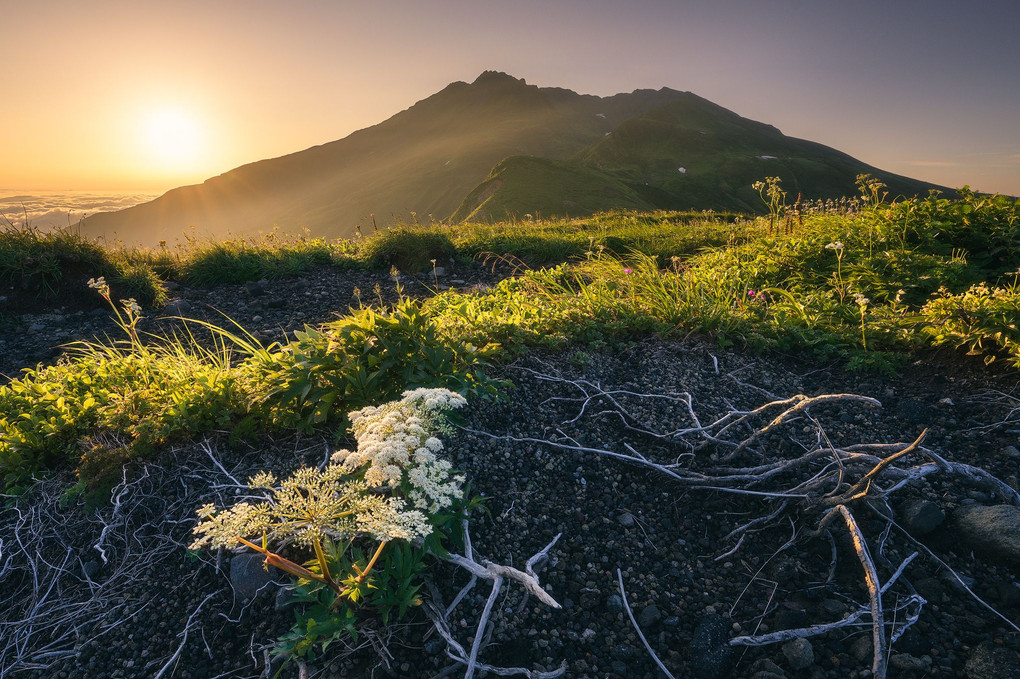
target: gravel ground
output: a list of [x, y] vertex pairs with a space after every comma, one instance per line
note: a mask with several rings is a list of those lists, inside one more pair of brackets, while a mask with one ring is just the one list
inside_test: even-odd
[[[753, 356], [717, 349], [698, 340], [672, 341], [648, 339], [623, 350], [538, 352], [504, 369], [514, 386], [503, 401], [470, 403], [461, 432], [448, 442], [448, 454], [488, 499], [489, 514], [473, 521], [472, 537], [477, 554], [516, 567], [562, 533], [539, 576], [563, 609], [553, 610], [509, 587], [496, 603], [491, 641], [480, 657], [487, 663], [551, 670], [565, 661], [567, 677], [662, 677], [628, 618], [616, 577], [622, 572], [627, 602], [654, 651], [675, 677], [836, 678], [871, 677], [870, 625], [846, 628], [801, 642], [728, 650], [729, 637], [833, 622], [868, 602], [860, 565], [850, 545], [809, 536], [819, 516], [794, 510], [752, 534], [736, 549], [729, 532], [776, 507], [762, 498], [686, 488], [648, 469], [604, 456], [505, 437], [541, 439], [626, 452], [626, 444], [655, 461], [702, 469], [717, 463], [711, 453], [626, 430], [603, 398], [583, 410], [573, 380], [636, 393], [688, 393], [702, 422], [794, 394], [853, 393], [876, 398], [882, 408], [843, 402], [812, 408], [811, 413], [836, 447], [869, 442], [910, 442], [927, 426], [926, 446], [952, 461], [980, 466], [1017, 488], [1020, 398], [1016, 375], [989, 373], [974, 363], [928, 357], [892, 379], [853, 375], [803, 357]], [[191, 557], [182, 549], [199, 503], [230, 494], [224, 471], [243, 479], [252, 470], [318, 464], [334, 446], [318, 438], [301, 438], [240, 447], [218, 440], [169, 452], [141, 478], [122, 489], [120, 508], [91, 513], [41, 497], [4, 510], [2, 525], [16, 528], [1, 544], [16, 545], [30, 534], [61, 583], [47, 599], [45, 586], [18, 598], [0, 617], [0, 657], [12, 677], [265, 677], [265, 646], [292, 623], [293, 612], [278, 609], [276, 584], [248, 600], [231, 588], [231, 555]], [[889, 677], [1020, 678], [1020, 634], [977, 602], [933, 559], [922, 554], [909, 565], [896, 589], [906, 598], [908, 582], [927, 602], [917, 623], [895, 642], [889, 666]], [[370, 294], [378, 275], [330, 270], [277, 284], [174, 291], [197, 316], [209, 303], [272, 338], [348, 308], [355, 285]], [[936, 476], [898, 493], [892, 505], [902, 521], [909, 500], [933, 502], [949, 519], [920, 539], [1005, 618], [1020, 624], [1018, 561], [974, 548], [952, 518], [959, 508], [999, 504], [986, 490]], [[363, 636], [361, 648], [347, 653], [336, 647], [307, 669], [316, 677], [434, 677], [450, 665], [441, 642], [420, 613], [379, 639], [389, 655], [384, 659]], [[0, 347], [5, 373], [54, 356], [39, 354], [57, 342], [112, 330], [104, 316], [68, 309], [5, 321], [22, 339]], [[621, 395], [618, 402], [657, 432], [690, 425], [685, 407], [676, 400]], [[817, 426], [802, 416], [762, 438], [765, 457], [793, 457], [815, 441]], [[17, 547], [0, 548], [0, 609], [33, 586]], [[451, 616], [454, 635], [468, 645], [490, 588], [481, 582]], [[32, 610], [47, 613], [24, 659], [36, 658], [37, 669], [11, 663], [19, 632], [12, 624]], [[437, 569], [433, 581], [446, 603], [467, 579], [446, 564]], [[492, 280], [485, 271], [451, 271], [444, 282], [464, 288]], [[895, 531], [887, 542], [886, 554], [895, 565], [915, 549]], [[876, 540], [884, 523], [864, 508], [856, 513], [864, 534]], [[30, 530], [35, 514], [50, 533]], [[299, 676], [292, 664], [279, 676]], [[40, 639], [59, 640], [44, 649]], [[879, 567], [883, 582], [892, 570]]]

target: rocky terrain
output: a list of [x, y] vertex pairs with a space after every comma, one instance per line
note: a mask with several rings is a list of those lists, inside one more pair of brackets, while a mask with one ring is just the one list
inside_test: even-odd
[[[895, 523], [886, 535], [885, 504], [851, 504], [861, 530], [873, 548], [880, 581], [897, 580], [884, 597], [889, 677], [1020, 678], [1020, 511], [1015, 494], [1020, 473], [1020, 392], [1016, 373], [992, 372], [955, 356], [925, 356], [893, 378], [851, 374], [804, 356], [751, 356], [692, 339], [647, 339], [619, 349], [537, 352], [499, 370], [514, 385], [500, 401], [470, 403], [459, 432], [447, 442], [448, 455], [487, 499], [488, 512], [471, 522], [475, 554], [516, 568], [560, 534], [538, 576], [562, 609], [552, 609], [509, 585], [494, 604], [490, 642], [479, 655], [482, 662], [580, 678], [662, 676], [637, 629], [673, 677], [856, 678], [873, 677], [872, 628], [868, 617], [824, 634], [757, 647], [728, 644], [730, 639], [837, 622], [870, 604], [862, 566], [841, 520], [818, 533], [824, 489], [793, 500], [705, 488], [594, 449], [643, 458], [686, 474], [796, 460], [816, 447], [847, 450], [858, 444], [900, 443], [900, 451], [928, 429], [920, 449], [902, 456], [895, 466], [907, 470], [940, 458], [985, 469], [1009, 487], [967, 482], [947, 473], [932, 473], [888, 495]], [[271, 677], [282, 665], [266, 649], [293, 621], [278, 573], [266, 573], [250, 554], [190, 554], [184, 549], [198, 504], [234, 497], [236, 481], [259, 469], [286, 470], [320, 463], [338, 444], [315, 436], [232, 445], [225, 435], [168, 452], [115, 490], [111, 506], [94, 512], [56, 502], [67, 478], [40, 485], [34, 495], [4, 509], [3, 525], [15, 528], [0, 544], [0, 654], [12, 677]], [[176, 288], [170, 310], [219, 322], [214, 307], [271, 342], [306, 324], [327, 320], [361, 300], [393, 297], [392, 279], [380, 274], [329, 269], [302, 278], [205, 290]], [[279, 676], [340, 677], [426, 677], [463, 675], [420, 609], [397, 626], [368, 633], [302, 668], [292, 663]], [[64, 308], [3, 320], [0, 373], [55, 359], [59, 343], [117, 332], [106, 312]], [[791, 414], [730, 462], [722, 445], [702, 445], [691, 413], [703, 424], [797, 395], [856, 394], [876, 401], [834, 399]], [[490, 589], [481, 581], [449, 616], [453, 637], [468, 647]], [[407, 294], [426, 294], [436, 283], [466, 288], [491, 282], [491, 271], [451, 270], [436, 280], [404, 278]], [[821, 457], [801, 472], [783, 472], [753, 489], [780, 493], [834, 467]], [[433, 568], [433, 593], [448, 604], [468, 578], [446, 563]], [[746, 419], [719, 437], [739, 441], [766, 427], [782, 407]], [[846, 468], [851, 485], [863, 470]], [[171, 323], [149, 318], [148, 330]], [[904, 622], [919, 611], [915, 622], [901, 634]], [[35, 615], [32, 630], [17, 622]]]

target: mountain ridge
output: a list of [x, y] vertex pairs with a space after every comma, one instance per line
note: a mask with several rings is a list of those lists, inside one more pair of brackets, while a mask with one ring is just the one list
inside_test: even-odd
[[[153, 244], [174, 239], [193, 227], [195, 235], [219, 238], [271, 231], [275, 226], [288, 233], [305, 229], [312, 237], [351, 237], [361, 225], [397, 223], [419, 215], [441, 220], [464, 213], [464, 202], [506, 158], [531, 156], [585, 167], [570, 167], [550, 163], [543, 166], [554, 175], [530, 172], [532, 184], [547, 192], [544, 182], [557, 178], [575, 184], [596, 170], [641, 192], [640, 177], [623, 175], [620, 167], [597, 164], [616, 143], [612, 136], [672, 106], [701, 111], [700, 115], [735, 121], [747, 120], [693, 93], [664, 88], [635, 90], [606, 97], [577, 93], [568, 89], [533, 85], [500, 71], [485, 71], [471, 83], [456, 81], [385, 120], [344, 137], [275, 158], [254, 161], [196, 184], [175, 188], [152, 201], [120, 211], [94, 214], [83, 221], [82, 233], [133, 244]], [[504, 182], [497, 192], [513, 191], [512, 212], [528, 213], [529, 184], [515, 188]], [[699, 185], [705, 204], [712, 202], [714, 189]], [[686, 193], [674, 194], [664, 189], [678, 204], [690, 200]], [[576, 205], [571, 214], [590, 213], [595, 206]], [[748, 209], [750, 195], [731, 202]], [[777, 129], [762, 122], [755, 124], [781, 135]]]

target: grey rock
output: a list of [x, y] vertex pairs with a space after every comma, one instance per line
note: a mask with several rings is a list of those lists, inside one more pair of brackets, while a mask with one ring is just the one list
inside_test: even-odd
[[774, 560], [770, 567], [770, 573], [773, 579], [781, 584], [785, 584], [791, 581], [797, 576], [798, 568], [798, 564], [797, 560], [787, 557], [781, 557]]
[[780, 607], [776, 614], [772, 625], [774, 629], [792, 629], [806, 627], [811, 624], [811, 619], [806, 610], [795, 608]]
[[1020, 450], [1018, 450], [1016, 446], [1009, 445], [1002, 448], [1001, 454], [1005, 457], [1015, 459], [1020, 458]]
[[263, 295], [266, 291], [266, 285], [260, 281], [257, 282], [253, 281], [245, 283], [245, 289], [251, 296], [256, 297]]
[[1008, 579], [1002, 579], [991, 582], [992, 586], [994, 599], [1006, 606], [1014, 607], [1020, 604], [1020, 586]]
[[642, 609], [637, 616], [637, 621], [642, 628], [647, 628], [657, 623], [662, 617], [661, 613], [655, 604], [650, 604]]
[[91, 559], [83, 563], [83, 573], [86, 578], [91, 580], [96, 578], [101, 569], [100, 563], [93, 559]]
[[851, 645], [849, 651], [849, 655], [858, 663], [862, 665], [867, 665], [871, 663], [874, 651], [874, 645], [872, 636], [869, 633], [858, 637]]
[[930, 423], [933, 418], [933, 413], [931, 408], [925, 404], [915, 399], [907, 398], [900, 400], [896, 407], [896, 414], [901, 418], [909, 422], [918, 423]]
[[447, 270], [443, 267], [441, 266], [437, 266], [435, 267], [434, 268], [434, 275], [439, 276], [444, 276], [447, 274]]
[[987, 506], [974, 504], [959, 507], [953, 512], [951, 526], [955, 538], [960, 542], [971, 546], [980, 551], [1011, 561], [1020, 563], [1020, 509], [1011, 505], [1001, 505]]
[[910, 534], [917, 536], [921, 536], [929, 534], [941, 525], [945, 519], [945, 514], [939, 505], [931, 501], [919, 499], [905, 501], [899, 508], [901, 522]]
[[907, 654], [918, 657], [926, 656], [932, 650], [932, 640], [929, 634], [923, 633], [915, 626], [908, 629], [896, 642], [895, 650], [900, 653]]
[[725, 617], [715, 614], [708, 614], [700, 621], [695, 630], [690, 649], [690, 666], [694, 679], [721, 679], [729, 677], [734, 658], [734, 650], [728, 643], [730, 623]]
[[265, 558], [255, 554], [240, 554], [233, 557], [230, 563], [230, 581], [235, 594], [243, 600], [247, 600], [252, 598], [271, 582], [272, 578], [264, 563]]
[[291, 586], [283, 586], [278, 589], [275, 599], [274, 608], [277, 612], [285, 613], [294, 608], [296, 604], [293, 587]]
[[761, 658], [751, 666], [751, 679], [786, 679], [786, 672], [772, 661], [766, 658]]
[[167, 303], [163, 310], [170, 314], [181, 315], [190, 311], [191, 309], [191, 304], [186, 300], [180, 299], [176, 299]]
[[815, 659], [813, 649], [811, 642], [803, 638], [799, 638], [786, 642], [782, 647], [782, 651], [791, 669], [796, 670], [805, 669], [813, 664]]
[[635, 518], [630, 512], [626, 512], [616, 517], [619, 524], [626, 528], [632, 527], [635, 522]]
[[891, 655], [888, 661], [889, 668], [900, 672], [926, 672], [931, 668], [932, 662], [929, 656], [918, 657], [905, 653], [896, 653]]
[[607, 611], [613, 614], [623, 611], [623, 603], [622, 599], [619, 595], [614, 594], [607, 596], [606, 603]]
[[968, 679], [1020, 679], [1020, 654], [1011, 649], [997, 646], [992, 642], [984, 641], [972, 650], [964, 668], [965, 674]]
[[624, 644], [618, 644], [611, 649], [610, 654], [612, 659], [624, 661], [631, 659], [634, 655], [634, 650], [631, 646]]
[[981, 491], [975, 490], [967, 490], [967, 496], [972, 499], [979, 503], [986, 504], [990, 502], [991, 498], [988, 494]]
[[46, 329], [46, 325], [39, 323], [33, 323], [27, 328], [28, 332], [32, 333], [36, 333], [44, 331]]

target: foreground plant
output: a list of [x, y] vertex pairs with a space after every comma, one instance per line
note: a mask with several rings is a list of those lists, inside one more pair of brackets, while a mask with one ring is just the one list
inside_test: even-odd
[[[250, 479], [249, 487], [264, 494], [263, 502], [243, 501], [223, 511], [208, 503], [198, 510], [200, 520], [191, 549], [245, 546], [265, 556], [266, 565], [278, 568], [297, 578], [298, 599], [312, 605], [277, 650], [285, 654], [307, 655], [317, 642], [323, 649], [346, 632], [356, 637], [358, 613], [373, 609], [385, 622], [394, 607], [400, 618], [407, 609], [420, 603], [417, 593], [423, 560], [429, 548], [439, 553], [455, 525], [476, 502], [462, 502], [464, 477], [450, 474], [451, 464], [437, 455], [444, 449], [441, 441], [431, 434], [444, 430], [447, 413], [466, 404], [464, 397], [445, 389], [421, 389], [405, 392], [402, 400], [350, 413], [359, 450], [337, 452], [325, 469], [301, 468], [281, 483], [270, 473], [263, 472]], [[311, 551], [313, 557], [303, 565], [274, 551], [294, 547]], [[381, 578], [371, 576], [379, 563], [384, 564]]]
[[[428, 558], [444, 560], [471, 573], [472, 580], [448, 608], [431, 601], [427, 614], [449, 645], [449, 658], [466, 666], [465, 677], [472, 676], [476, 668], [539, 677], [561, 676], [566, 667], [542, 674], [516, 668], [493, 668], [478, 661], [484, 635], [479, 632], [468, 653], [451, 633], [448, 617], [479, 577], [494, 582], [490, 602], [480, 616], [479, 630], [485, 630], [492, 604], [506, 579], [518, 582], [541, 601], [557, 609], [560, 605], [540, 587], [534, 567], [546, 558], [556, 539], [528, 561], [523, 571], [473, 557], [466, 516], [482, 502], [465, 491], [465, 477], [451, 473], [451, 463], [440, 455], [445, 447], [435, 434], [449, 433], [448, 414], [466, 404], [463, 396], [446, 389], [421, 388], [404, 392], [402, 399], [349, 413], [358, 447], [356, 451], [340, 450], [322, 470], [301, 468], [282, 483], [265, 471], [251, 478], [249, 487], [265, 496], [261, 502], [243, 501], [223, 511], [208, 503], [200, 508], [192, 549], [246, 547], [265, 556], [265, 566], [274, 566], [295, 577], [296, 602], [305, 605], [296, 615], [296, 625], [278, 641], [275, 652], [301, 664], [318, 650], [324, 653], [334, 641], [376, 630], [376, 623], [388, 624], [395, 610], [397, 619], [424, 601], [418, 595]], [[310, 560], [300, 564], [280, 551], [312, 553]], [[464, 554], [447, 551], [456, 545]]]

